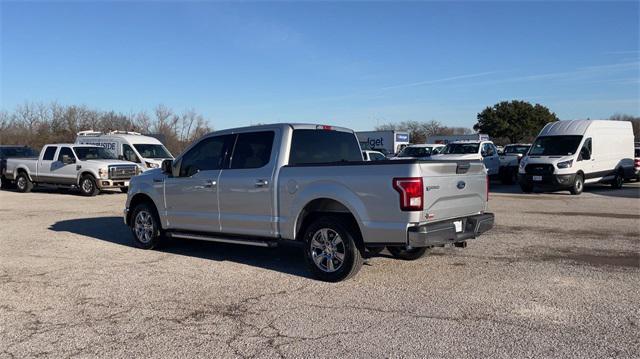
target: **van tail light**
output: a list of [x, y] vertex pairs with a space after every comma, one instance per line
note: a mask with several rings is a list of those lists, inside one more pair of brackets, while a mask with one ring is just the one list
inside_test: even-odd
[[393, 187], [400, 195], [400, 209], [403, 211], [419, 211], [423, 210], [424, 195], [423, 182], [422, 177], [411, 177], [407, 178], [393, 178]]
[[486, 200], [488, 203], [489, 199], [489, 177], [487, 174], [486, 179]]

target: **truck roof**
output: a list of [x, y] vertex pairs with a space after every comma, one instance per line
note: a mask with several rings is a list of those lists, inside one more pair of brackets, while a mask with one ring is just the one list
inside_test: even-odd
[[233, 128], [210, 132], [207, 136], [214, 134], [230, 134], [235, 133], [262, 130], [272, 129], [277, 128], [283, 129], [287, 128], [298, 129], [310, 129], [329, 130], [354, 133], [354, 131], [350, 129], [342, 127], [319, 124], [297, 123], [276, 123], [272, 124], [268, 124]]

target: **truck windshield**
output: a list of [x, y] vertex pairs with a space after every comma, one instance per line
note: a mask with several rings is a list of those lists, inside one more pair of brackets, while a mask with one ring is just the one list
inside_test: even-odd
[[28, 147], [7, 147], [3, 148], [0, 148], [0, 158], [17, 158], [32, 157], [36, 157], [39, 155], [34, 150]]
[[78, 159], [82, 161], [98, 159], [117, 159], [114, 153], [102, 147], [74, 147], [74, 150]]
[[430, 147], [406, 147], [396, 156], [399, 157], [425, 157], [430, 156], [432, 152], [432, 148]]
[[476, 154], [479, 152], [479, 148], [480, 144], [478, 143], [451, 143], [447, 144], [443, 152], [445, 154]]
[[321, 163], [352, 161], [361, 161], [363, 160], [358, 141], [354, 134], [349, 132], [320, 130], [302, 129], [293, 131], [289, 164], [293, 165], [298, 164]]
[[577, 150], [578, 146], [582, 140], [582, 136], [577, 136], [573, 135], [571, 136], [546, 136], [538, 137], [532, 146], [529, 155], [546, 156], [558, 156], [573, 155]]
[[530, 146], [511, 145], [505, 147], [504, 152], [506, 154], [525, 154], [529, 150]]
[[155, 159], [166, 158], [171, 158], [172, 156], [164, 146], [159, 144], [133, 144], [135, 148], [143, 158]]

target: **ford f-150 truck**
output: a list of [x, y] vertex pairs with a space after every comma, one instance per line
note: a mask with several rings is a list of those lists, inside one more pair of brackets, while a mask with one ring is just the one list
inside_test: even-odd
[[36, 185], [52, 185], [58, 187], [77, 187], [82, 195], [89, 196], [94, 196], [104, 189], [119, 189], [126, 192], [130, 179], [141, 171], [135, 163], [116, 159], [114, 154], [102, 147], [91, 145], [65, 144], [49, 144], [43, 148], [38, 158], [26, 159], [7, 159], [4, 177], [8, 180], [14, 181], [18, 192], [29, 192]]
[[474, 238], [493, 227], [494, 215], [487, 212], [487, 173], [481, 161], [435, 161], [403, 160], [363, 161], [356, 135], [350, 129], [321, 125], [295, 124], [274, 124], [226, 130], [205, 135], [174, 160], [165, 160], [161, 169], [149, 170], [131, 180], [124, 215], [125, 224], [130, 225], [136, 245], [146, 249], [154, 248], [164, 237], [181, 238], [260, 246], [274, 246], [285, 242], [302, 244], [310, 269], [316, 277], [328, 281], [339, 281], [351, 277], [360, 269], [364, 257], [385, 247], [398, 259], [418, 259], [431, 247], [452, 244], [463, 247], [469, 239]]

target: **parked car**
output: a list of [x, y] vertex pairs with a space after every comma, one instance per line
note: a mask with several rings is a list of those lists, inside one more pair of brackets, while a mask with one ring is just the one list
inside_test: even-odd
[[77, 134], [76, 143], [81, 144], [88, 144], [102, 146], [116, 154], [117, 158], [139, 164], [142, 170], [154, 168], [159, 168], [163, 160], [168, 159], [174, 159], [169, 151], [157, 138], [143, 135], [137, 132], [125, 131], [112, 131], [108, 133], [104, 133], [93, 131], [82, 131]]
[[638, 181], [640, 181], [640, 146], [636, 146], [634, 150], [634, 155], [635, 155], [634, 159], [635, 179]]
[[625, 179], [634, 178], [634, 157], [633, 134], [631, 123], [623, 121], [591, 120], [575, 120], [571, 121], [560, 121], [549, 123], [542, 129], [528, 153], [520, 162], [518, 180], [523, 192], [531, 192], [535, 186], [550, 190], [568, 190], [575, 195], [582, 193], [585, 184], [598, 183], [609, 183], [615, 188], [622, 188]]
[[512, 184], [517, 182], [518, 170], [519, 164], [521, 160], [528, 151], [531, 145], [532, 144], [510, 144], [505, 146], [499, 158], [500, 167], [499, 168], [499, 176], [503, 184]]
[[118, 160], [113, 153], [103, 147], [97, 146], [70, 144], [48, 144], [42, 150], [38, 158], [32, 159], [25, 159], [11, 158], [7, 160], [5, 178], [15, 182], [16, 187], [19, 192], [29, 192], [35, 185], [50, 185], [65, 188], [78, 188], [81, 194], [88, 196], [93, 196], [106, 189], [119, 189], [126, 193], [131, 178], [141, 171], [137, 164], [128, 161]]
[[5, 179], [4, 174], [6, 167], [6, 163], [7, 159], [12, 158], [28, 158], [37, 157], [38, 153], [31, 148], [26, 146], [22, 146], [0, 145], [0, 188], [5, 189], [10, 187], [10, 181]]
[[388, 158], [382, 153], [377, 151], [365, 150], [361, 152], [365, 161], [374, 161], [385, 160]]
[[442, 152], [446, 145], [440, 144], [414, 144], [406, 147], [395, 156], [394, 159], [405, 159], [409, 158], [420, 159], [426, 159], [432, 155], [438, 154]]
[[165, 160], [162, 169], [147, 171], [131, 180], [124, 215], [125, 223], [131, 227], [135, 243], [145, 249], [153, 248], [165, 237], [194, 239], [268, 247], [286, 243], [301, 243], [310, 269], [320, 280], [339, 281], [355, 275], [361, 267], [366, 252], [380, 250], [386, 246], [394, 257], [410, 260], [420, 258], [429, 247], [452, 243], [460, 246], [493, 227], [494, 215], [486, 212], [488, 195], [485, 169], [480, 161], [363, 161], [357, 138], [352, 130], [333, 126], [298, 124], [276, 124], [241, 128], [214, 132], [197, 141], [173, 161]]
[[473, 141], [457, 141], [449, 143], [440, 154], [431, 156], [431, 159], [442, 160], [481, 160], [484, 164], [487, 170], [488, 176], [496, 177], [499, 172], [499, 157], [497, 149], [492, 141]]

